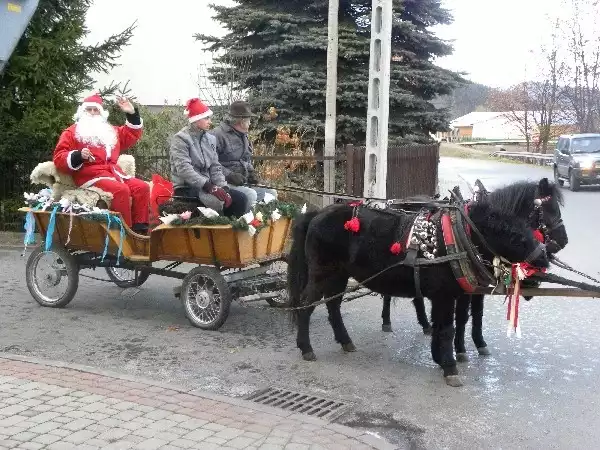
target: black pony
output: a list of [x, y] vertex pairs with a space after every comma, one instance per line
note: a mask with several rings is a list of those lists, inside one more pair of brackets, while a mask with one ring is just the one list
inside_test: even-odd
[[[416, 278], [414, 268], [397, 264], [406, 258], [406, 252], [392, 253], [390, 245], [398, 241], [405, 242], [417, 218], [417, 213], [398, 211], [391, 212], [362, 207], [334, 204], [319, 211], [299, 216], [294, 228], [293, 243], [288, 259], [288, 284], [290, 307], [309, 306], [292, 312], [297, 328], [297, 345], [306, 361], [317, 359], [310, 342], [309, 325], [315, 302], [344, 292], [351, 277], [367, 286], [370, 290], [385, 295], [408, 298], [417, 296]], [[474, 203], [465, 213], [473, 225], [472, 242], [485, 260], [491, 261], [495, 252], [510, 261], [527, 261], [538, 267], [548, 267], [549, 261], [543, 244], [537, 242], [527, 221], [512, 214], [504, 213], [487, 203]], [[453, 386], [461, 386], [453, 350], [455, 301], [464, 291], [455, 276], [450, 262], [420, 267], [419, 284], [422, 295], [432, 301], [433, 331], [431, 350], [433, 360], [442, 367], [446, 382]], [[329, 318], [336, 340], [344, 350], [350, 352], [356, 349], [344, 325], [341, 314], [342, 295], [327, 303]], [[439, 213], [435, 213], [428, 222], [437, 224], [433, 234], [437, 242], [446, 242]], [[353, 232], [346, 229], [347, 224], [352, 222], [355, 212], [360, 227]], [[448, 255], [450, 246], [439, 245], [436, 257]], [[367, 282], [367, 279], [382, 271], [380, 275]]]
[[[562, 192], [546, 178], [542, 178], [538, 183], [532, 182], [520, 182], [509, 185], [489, 193], [478, 179], [479, 197], [478, 202], [486, 202], [504, 213], [514, 215], [527, 221], [532, 229], [539, 229], [544, 235], [549, 254], [557, 253], [567, 245], [568, 241], [566, 230], [562, 221], [560, 206], [564, 204]], [[454, 345], [457, 361], [463, 362], [468, 360], [465, 345], [465, 332], [470, 306], [472, 319], [472, 338], [480, 355], [485, 356], [490, 354], [482, 332], [482, 323], [484, 304], [484, 296], [463, 294], [457, 299], [456, 312], [456, 331]], [[431, 334], [432, 329], [426, 314], [424, 298], [414, 298], [413, 303], [415, 307], [418, 322], [422, 327], [425, 334]], [[383, 321], [382, 331], [391, 332], [390, 308], [391, 296], [384, 296], [383, 301], [382, 317]]]

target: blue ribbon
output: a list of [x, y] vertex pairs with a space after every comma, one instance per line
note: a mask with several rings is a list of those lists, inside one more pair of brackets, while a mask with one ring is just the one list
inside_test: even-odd
[[102, 258], [101, 260], [104, 261], [108, 251], [109, 239], [109, 233], [111, 226], [111, 221], [114, 223], [119, 225], [120, 229], [120, 236], [117, 257], [117, 266], [121, 265], [120, 264], [120, 257], [122, 253], [122, 250], [125, 237], [125, 229], [122, 222], [118, 216], [111, 215], [108, 211], [106, 214], [107, 220], [107, 230]]
[[113, 216], [113, 221], [119, 225], [120, 229], [120, 237], [118, 250], [117, 257], [117, 266], [121, 265], [120, 264], [120, 258], [122, 251], [123, 244], [125, 236], [125, 229], [123, 225], [122, 220], [117, 216]]
[[55, 229], [56, 219], [56, 215], [57, 211], [60, 206], [61, 205], [56, 205], [53, 209], [50, 218], [46, 235], [45, 250], [45, 251], [49, 251], [52, 245], [53, 236]]
[[34, 235], [35, 233], [35, 219], [32, 210], [31, 210], [26, 214], [26, 218], [24, 226], [25, 233], [24, 240], [24, 246], [30, 245], [35, 243]]
[[111, 217], [109, 212], [105, 213], [107, 218], [107, 230], [105, 240], [105, 244], [101, 260], [103, 262], [107, 253], [108, 249], [109, 239], [109, 233], [111, 221]]

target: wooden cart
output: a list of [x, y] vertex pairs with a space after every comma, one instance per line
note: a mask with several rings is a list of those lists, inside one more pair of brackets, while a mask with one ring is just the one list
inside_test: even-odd
[[[139, 287], [153, 274], [180, 279], [183, 285], [174, 294], [182, 299], [186, 316], [195, 327], [215, 331], [226, 321], [233, 298], [243, 301], [265, 300], [273, 307], [287, 306], [285, 257], [292, 221], [285, 216], [270, 224], [252, 236], [246, 231], [233, 229], [230, 225], [206, 226], [202, 225], [174, 226], [163, 224], [153, 229], [149, 236], [138, 235], [123, 223], [123, 234], [120, 227], [109, 227], [108, 221], [92, 220], [79, 215], [56, 213], [52, 243], [47, 251], [45, 241], [31, 252], [26, 265], [26, 282], [31, 295], [41, 306], [61, 308], [71, 302], [77, 292], [80, 269], [104, 267], [112, 282], [123, 288]], [[39, 234], [45, 238], [51, 219], [51, 212], [20, 208], [21, 213], [33, 212]], [[185, 262], [198, 265], [187, 273], [173, 270]], [[48, 292], [64, 282], [66, 287], [53, 296]], [[49, 271], [43, 272], [41, 264], [44, 259], [49, 259]], [[154, 262], [169, 261], [167, 267], [157, 267]]]

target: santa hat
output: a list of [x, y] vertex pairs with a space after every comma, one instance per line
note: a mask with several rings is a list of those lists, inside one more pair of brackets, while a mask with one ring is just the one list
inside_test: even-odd
[[109, 112], [103, 108], [103, 100], [100, 94], [97, 93], [90, 96], [86, 97], [78, 108], [77, 112], [74, 116], [74, 120], [77, 121], [81, 116], [85, 109], [89, 107], [94, 107], [98, 109], [103, 117], [107, 119], [109, 115]]
[[187, 101], [186, 106], [185, 114], [186, 114], [190, 123], [213, 116], [212, 110], [198, 98], [194, 98]]

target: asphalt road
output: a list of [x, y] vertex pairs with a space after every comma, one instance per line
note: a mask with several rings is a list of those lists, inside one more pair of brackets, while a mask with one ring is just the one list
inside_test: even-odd
[[[600, 301], [589, 299], [539, 298], [525, 304], [520, 311], [523, 338], [506, 338], [505, 306], [501, 297], [488, 298], [484, 323], [485, 335], [493, 356], [479, 358], [469, 342], [471, 362], [460, 365], [466, 386], [459, 388], [447, 387], [429, 354], [429, 338], [421, 334], [409, 299], [399, 299], [393, 310], [394, 334], [381, 333], [381, 299], [375, 296], [343, 305], [346, 326], [359, 351], [345, 355], [334, 341], [324, 307], [314, 313], [311, 332], [318, 362], [303, 362], [295, 345], [295, 334], [283, 313], [274, 310], [245, 308], [234, 303], [227, 323], [217, 332], [204, 332], [188, 324], [179, 302], [172, 295], [175, 280], [153, 277], [133, 296], [111, 284], [82, 278], [77, 296], [67, 308], [60, 310], [41, 308], [31, 298], [24, 283], [25, 261], [17, 250], [0, 250], [0, 351], [84, 364], [239, 397], [271, 385], [342, 399], [353, 407], [340, 421], [384, 435], [402, 448], [503, 448], [588, 448], [600, 441], [600, 396], [597, 385], [600, 362], [600, 341], [597, 336]], [[562, 253], [563, 259], [593, 275], [600, 272], [598, 231], [600, 190], [587, 190], [575, 193], [564, 190], [566, 204], [562, 211], [571, 242]], [[464, 179], [471, 183], [479, 177], [490, 190], [518, 179], [538, 179], [552, 174], [547, 169], [522, 165], [443, 158], [440, 168], [441, 191], [461, 181], [464, 193], [468, 192]], [[103, 271], [96, 271], [95, 276], [105, 277]]]

